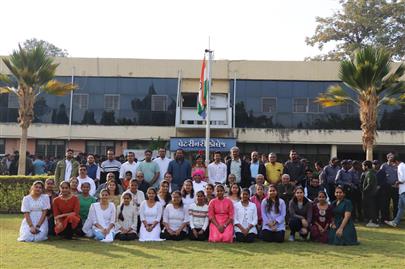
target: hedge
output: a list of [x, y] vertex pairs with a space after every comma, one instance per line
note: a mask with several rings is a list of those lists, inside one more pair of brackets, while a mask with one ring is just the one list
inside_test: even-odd
[[42, 175], [37, 176], [0, 176], [0, 213], [16, 213], [20, 212], [21, 208], [21, 204], [23, 196], [27, 195], [33, 182], [37, 180], [40, 180], [44, 182], [47, 178], [50, 178], [50, 176]]

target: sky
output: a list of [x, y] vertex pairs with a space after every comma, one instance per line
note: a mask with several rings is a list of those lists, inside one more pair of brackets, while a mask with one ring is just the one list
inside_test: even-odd
[[96, 1], [90, 0], [1, 0], [2, 35], [0, 41], [0, 55], [8, 55], [23, 41], [30, 38], [42, 39], [68, 51], [70, 57], [131, 58], [176, 59], [200, 59], [208, 46], [215, 51], [215, 59], [244, 60], [302, 60], [308, 56], [313, 56], [320, 53], [318, 49], [305, 45], [305, 37], [313, 35], [316, 27], [316, 16], [324, 17], [332, 15], [339, 7], [338, 0], [208, 0], [201, 1], [189, 0], [100, 0]]

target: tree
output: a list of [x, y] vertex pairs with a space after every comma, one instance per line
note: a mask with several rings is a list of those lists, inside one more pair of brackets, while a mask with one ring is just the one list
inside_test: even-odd
[[35, 38], [31, 38], [33, 39], [28, 39], [24, 41], [23, 46], [23, 48], [27, 50], [31, 50], [37, 47], [38, 46], [42, 46], [45, 50], [47, 55], [53, 57], [68, 57], [69, 55], [68, 51], [64, 49], [59, 48], [51, 43], [48, 42], [43, 40], [38, 40]]
[[[19, 105], [18, 116], [18, 122], [22, 130], [19, 152], [26, 153], [27, 143], [27, 139], [28, 129], [34, 118], [34, 106], [38, 96], [44, 93], [58, 95], [60, 96], [69, 93], [77, 88], [77, 86], [69, 83], [68, 84], [60, 82], [54, 79], [57, 66], [59, 65], [54, 63], [52, 58], [46, 54], [46, 49], [41, 45], [28, 49], [22, 48], [19, 44], [19, 49], [14, 51], [9, 57], [2, 59], [12, 75], [0, 74], [0, 80], [8, 86], [0, 87], [0, 94], [13, 94], [17, 95]], [[25, 154], [21, 154], [19, 161], [18, 174], [24, 175], [26, 166], [26, 158]]]
[[356, 49], [371, 45], [375, 47], [379, 47], [384, 48], [390, 52], [393, 60], [405, 60], [405, 1], [365, 0], [339, 0], [342, 8], [330, 17], [317, 17], [316, 22], [318, 23], [313, 36], [305, 38], [307, 45], [316, 46], [322, 51], [325, 45], [330, 44], [336, 45], [335, 49], [333, 49], [325, 54], [321, 54], [312, 58], [306, 59], [319, 60], [338, 60], [349, 59], [352, 54]]
[[352, 102], [358, 107], [360, 120], [361, 124], [363, 148], [366, 152], [366, 160], [373, 160], [373, 148], [377, 131], [377, 117], [379, 108], [383, 104], [394, 105], [405, 104], [405, 81], [399, 79], [405, 74], [405, 65], [400, 63], [396, 69], [390, 62], [392, 54], [383, 49], [378, 49], [371, 47], [366, 47], [356, 51], [353, 58], [354, 59], [344, 60], [340, 63], [339, 77], [349, 89], [345, 89], [338, 85], [331, 86], [317, 98], [317, 102], [321, 103], [324, 107], [330, 107]]

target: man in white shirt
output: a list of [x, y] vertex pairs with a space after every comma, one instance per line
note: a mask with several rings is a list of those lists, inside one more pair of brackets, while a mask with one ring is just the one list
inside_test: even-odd
[[208, 177], [209, 183], [213, 184], [214, 185], [221, 184], [225, 184], [226, 183], [227, 173], [227, 167], [225, 163], [221, 162], [221, 152], [217, 151], [215, 152], [214, 153], [214, 162], [208, 165]]
[[94, 196], [96, 192], [96, 186], [93, 179], [87, 176], [87, 166], [83, 164], [79, 166], [79, 174], [77, 178], [79, 183], [77, 188], [81, 193], [81, 188], [82, 184], [86, 182], [90, 184], [90, 189], [89, 194], [92, 196]]
[[398, 186], [399, 197], [398, 204], [398, 209], [396, 217], [391, 221], [385, 221], [385, 223], [393, 227], [397, 227], [398, 226], [405, 211], [405, 164], [404, 162], [400, 162], [396, 160], [398, 167], [397, 166], [398, 177], [398, 181], [396, 182], [396, 186]]
[[160, 148], [158, 152], [159, 156], [153, 160], [154, 162], [158, 164], [160, 172], [159, 177], [159, 178], [156, 184], [160, 186], [160, 182], [164, 179], [164, 175], [165, 175], [168, 169], [168, 166], [171, 160], [171, 159], [166, 157], [166, 149], [164, 148]]
[[125, 178], [125, 174], [127, 171], [131, 171], [132, 175], [132, 179], [135, 179], [136, 177], [136, 172], [139, 165], [139, 163], [135, 162], [135, 156], [134, 152], [128, 152], [127, 157], [127, 162], [123, 163], [120, 168], [120, 170], [119, 177], [122, 183], [124, 178]]

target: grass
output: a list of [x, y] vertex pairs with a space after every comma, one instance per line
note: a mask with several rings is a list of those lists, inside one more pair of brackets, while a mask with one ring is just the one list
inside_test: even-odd
[[281, 244], [258, 242], [251, 244], [236, 243], [232, 244], [215, 244], [204, 242], [192, 242], [187, 240], [182, 242], [164, 242], [142, 243], [137, 241], [131, 242], [115, 242], [111, 244], [106, 244], [89, 239], [83, 239], [68, 241], [55, 238], [42, 243], [28, 243], [16, 242], [22, 215], [0, 215], [0, 268], [136, 268], [271, 268], [398, 268], [405, 268], [405, 230], [403, 225], [400, 229], [386, 228], [371, 229], [359, 225], [357, 229], [359, 238], [362, 243], [358, 246], [332, 246], [307, 242], [286, 242]]

